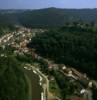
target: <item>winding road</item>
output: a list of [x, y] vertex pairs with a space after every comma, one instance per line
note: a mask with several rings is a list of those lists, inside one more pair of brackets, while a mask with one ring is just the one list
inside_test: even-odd
[[[40, 69], [35, 68], [35, 66], [28, 64], [25, 65], [29, 67], [28, 68], [29, 71], [34, 72], [34, 74], [38, 75], [39, 78], [40, 76], [40, 82], [37, 83], [40, 83], [41, 81], [42, 85], [43, 91], [41, 91], [41, 100], [48, 100], [48, 96], [49, 88], [49, 81], [47, 77], [40, 71], [38, 70]], [[30, 67], [32, 69], [29, 70]], [[35, 98], [35, 100], [36, 100], [36, 99]], [[38, 100], [38, 99], [37, 98], [37, 100]]]

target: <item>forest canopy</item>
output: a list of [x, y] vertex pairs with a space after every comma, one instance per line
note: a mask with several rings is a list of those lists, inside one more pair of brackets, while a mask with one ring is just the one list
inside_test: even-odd
[[71, 25], [73, 26], [69, 25], [61, 28], [60, 29], [50, 30], [46, 32], [41, 34], [37, 34], [36, 37], [32, 38], [32, 40], [30, 44], [28, 46], [32, 48], [35, 48], [38, 54], [51, 59], [57, 62], [58, 63], [63, 63], [69, 66], [75, 67], [77, 69], [88, 74], [89, 76], [93, 78], [97, 78], [96, 76], [97, 70], [97, 64], [96, 60], [97, 54], [97, 30], [96, 28], [91, 26], [91, 25], [87, 27], [88, 26]]
[[0, 57], [0, 100], [27, 100], [27, 90], [28, 92], [27, 88], [27, 85], [26, 80], [24, 76], [24, 73], [20, 70], [20, 66], [21, 66], [17, 60], [12, 56], [7, 56], [9, 57]]

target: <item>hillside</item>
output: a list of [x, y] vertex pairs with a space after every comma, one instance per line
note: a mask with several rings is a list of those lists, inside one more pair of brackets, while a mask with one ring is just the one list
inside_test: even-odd
[[92, 78], [97, 79], [96, 77], [97, 69], [97, 65], [96, 60], [97, 52], [97, 29], [92, 27], [87, 28], [87, 27], [84, 26], [84, 28], [79, 26], [65, 26], [63, 27], [55, 30], [51, 30], [42, 34], [35, 35], [37, 36], [33, 38], [32, 37], [32, 41], [28, 46], [32, 48], [35, 48], [38, 54], [51, 59], [55, 61], [57, 62], [55, 63], [63, 63], [68, 66], [71, 66], [77, 69], [82, 72], [86, 73]]
[[[29, 26], [32, 27], [50, 27], [63, 26], [64, 24], [70, 22], [68, 23], [77, 22], [82, 22], [86, 23], [93, 22], [97, 23], [97, 9], [67, 9], [51, 8], [44, 8], [46, 9], [30, 10], [0, 10], [0, 17], [1, 15], [0, 20], [3, 19], [1, 20], [3, 21], [7, 19], [8, 23], [14, 24], [18, 24], [23, 25], [29, 27]], [[4, 18], [2, 19], [2, 15], [3, 16], [7, 16]]]
[[5, 51], [0, 48], [0, 100], [27, 100], [28, 96], [28, 91], [27, 87], [28, 88], [27, 84], [23, 71], [21, 69], [21, 64], [19, 62], [14, 56], [10, 55], [10, 56], [6, 54], [1, 53]]

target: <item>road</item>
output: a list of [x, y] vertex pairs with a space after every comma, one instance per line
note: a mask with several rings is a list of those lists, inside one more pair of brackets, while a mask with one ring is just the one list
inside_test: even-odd
[[42, 89], [39, 83], [39, 76], [36, 74], [32, 72], [34, 71], [25, 69], [22, 71], [24, 71], [28, 85], [28, 91], [29, 89], [28, 94], [28, 100], [41, 100], [41, 95]]
[[49, 87], [49, 81], [47, 77], [40, 71], [38, 70], [40, 69], [35, 68], [35, 66], [28, 64], [26, 64], [30, 67], [31, 67], [34, 72], [35, 73], [40, 77], [42, 77], [42, 80], [39, 80], [42, 82], [43, 92], [43, 99], [41, 100], [48, 100]]
[[92, 95], [92, 94], [91, 90], [87, 89], [82, 98], [82, 100], [93, 100]]

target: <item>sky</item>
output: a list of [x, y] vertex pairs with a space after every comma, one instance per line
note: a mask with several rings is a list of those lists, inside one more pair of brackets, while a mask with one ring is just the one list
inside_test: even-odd
[[63, 8], [97, 8], [97, 0], [0, 0], [0, 9], [35, 9], [46, 8], [50, 7]]

